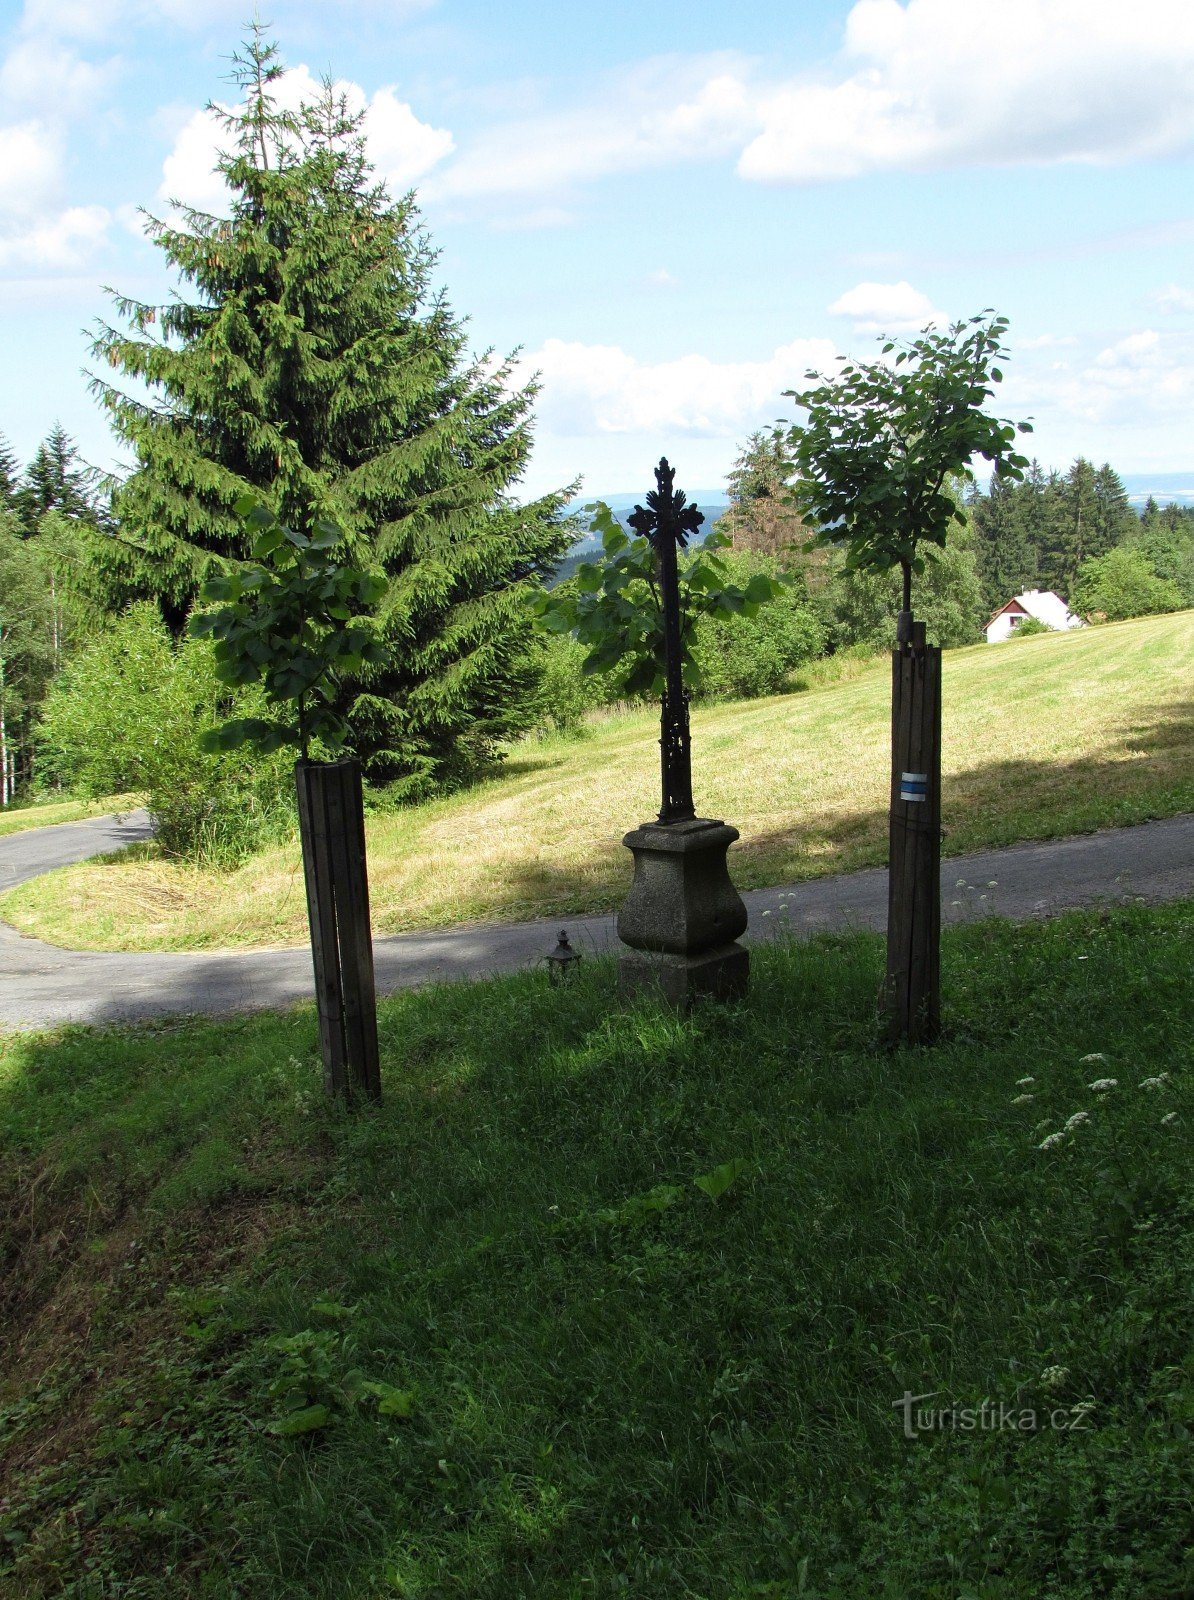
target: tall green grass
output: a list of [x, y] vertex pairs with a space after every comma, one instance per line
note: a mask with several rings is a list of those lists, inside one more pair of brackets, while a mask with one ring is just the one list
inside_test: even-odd
[[[946, 1038], [931, 1050], [886, 1054], [873, 1047], [881, 941], [857, 935], [757, 951], [749, 1001], [685, 1018], [616, 1003], [611, 964], [589, 961], [562, 991], [535, 975], [401, 996], [382, 1007], [384, 1105], [353, 1115], [326, 1108], [319, 1094], [311, 1014], [6, 1040], [0, 1071], [0, 1130], [13, 1362], [0, 1385], [8, 1546], [5, 1595], [322, 1597], [811, 1597], [914, 1596], [921, 1600], [1179, 1600], [1194, 1582], [1186, 1551], [1191, 1465], [1190, 1059], [1194, 1053], [1194, 907], [1103, 911], [1020, 927], [982, 921], [946, 936]], [[898, 1401], [907, 1391], [956, 1419], [905, 1438]], [[1037, 1416], [1038, 1427], [963, 1427], [985, 1401]]]

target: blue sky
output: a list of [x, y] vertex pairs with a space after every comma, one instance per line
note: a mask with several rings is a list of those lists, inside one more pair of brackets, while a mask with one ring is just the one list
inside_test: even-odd
[[[666, 451], [689, 487], [717, 488], [747, 433], [789, 411], [782, 392], [839, 353], [869, 354], [879, 330], [903, 334], [993, 305], [1012, 319], [1002, 410], [1035, 420], [1034, 452], [1061, 468], [1080, 452], [1130, 473], [1194, 469], [1194, 185], [1194, 0], [756, 0], [746, 8], [719, 0], [609, 0], [602, 6], [528, 0], [362, 0], [352, 5], [281, 0], [266, 13], [289, 66], [291, 95], [326, 73], [356, 87], [376, 164], [395, 190], [416, 187], [450, 298], [477, 348], [520, 349], [543, 383], [529, 493], [581, 476], [594, 494], [649, 486], [652, 463]], [[229, 95], [227, 58], [239, 39], [245, 0], [4, 0], [0, 7], [0, 427], [24, 458], [59, 418], [96, 466], [111, 467], [117, 453], [86, 387], [87, 327], [106, 310], [101, 284], [149, 298], [168, 288], [158, 253], [140, 237], [139, 206], [162, 212], [170, 196], [219, 204], [210, 176], [215, 140], [203, 103]]]

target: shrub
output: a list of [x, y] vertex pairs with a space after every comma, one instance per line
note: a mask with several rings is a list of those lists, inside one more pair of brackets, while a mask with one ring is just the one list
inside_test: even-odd
[[1102, 556], [1089, 559], [1080, 566], [1074, 590], [1073, 604], [1082, 615], [1090, 619], [1114, 621], [1180, 609], [1183, 603], [1182, 593], [1174, 582], [1159, 577], [1143, 551], [1129, 546], [1118, 546]]
[[[721, 617], [702, 617], [697, 620], [694, 654], [699, 673], [701, 698], [718, 700], [759, 697], [781, 691], [792, 671], [816, 658], [825, 647], [825, 630], [809, 603], [803, 583], [788, 585], [753, 617], [740, 614]], [[743, 585], [757, 572], [777, 576], [777, 562], [764, 556], [735, 552], [724, 557], [735, 582]]]
[[604, 674], [585, 674], [583, 667], [588, 651], [570, 635], [548, 635], [540, 637], [539, 680], [536, 704], [536, 727], [539, 732], [572, 732], [581, 729], [587, 713], [611, 702], [615, 693]]
[[175, 645], [152, 605], [139, 604], [84, 646], [53, 683], [44, 706], [38, 735], [45, 770], [78, 794], [95, 798], [121, 791], [140, 791], [157, 827], [159, 844], [166, 853], [231, 862], [285, 832], [291, 821], [289, 759], [281, 754], [263, 758], [241, 750], [206, 755], [199, 748], [200, 735], [235, 712], [252, 713], [255, 694], [231, 691], [216, 679], [211, 648], [201, 640]]
[[[928, 642], [945, 647], [953, 647], [980, 642], [979, 622], [983, 612], [982, 591], [967, 530], [954, 530], [944, 550], [928, 558], [918, 584], [916, 615], [925, 622]], [[861, 645], [875, 651], [889, 650], [895, 643], [896, 618], [901, 602], [899, 573], [842, 569], [836, 575], [830, 589], [835, 601], [832, 639], [836, 648]]]

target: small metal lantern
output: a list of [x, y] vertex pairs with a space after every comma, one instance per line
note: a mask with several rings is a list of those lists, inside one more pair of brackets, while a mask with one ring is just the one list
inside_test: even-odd
[[572, 968], [581, 961], [582, 955], [571, 947], [565, 930], [560, 930], [556, 948], [543, 958], [547, 965], [551, 982], [556, 985], [565, 982]]

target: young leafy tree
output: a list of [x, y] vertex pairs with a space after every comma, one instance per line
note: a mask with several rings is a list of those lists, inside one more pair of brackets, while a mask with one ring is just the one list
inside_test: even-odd
[[[790, 427], [786, 438], [797, 473], [795, 500], [804, 515], [817, 525], [821, 540], [846, 547], [846, 569], [901, 570], [903, 611], [910, 614], [912, 575], [924, 571], [923, 549], [944, 548], [949, 527], [966, 516], [947, 486], [950, 475], [962, 471], [976, 454], [996, 464], [1006, 474], [1017, 478], [1029, 462], [1013, 450], [1017, 427], [982, 409], [1000, 381], [1007, 319], [984, 312], [939, 333], [929, 328], [909, 345], [885, 341], [881, 354], [894, 360], [848, 361], [831, 378], [814, 371], [806, 375], [817, 387], [787, 393], [808, 411], [807, 422]], [[1030, 432], [1030, 424], [1021, 422], [1017, 431]]]
[[526, 601], [571, 542], [561, 515], [565, 492], [520, 507], [512, 492], [528, 460], [534, 386], [514, 383], [512, 359], [468, 358], [464, 329], [432, 282], [435, 261], [411, 195], [394, 201], [372, 177], [358, 118], [328, 86], [319, 103], [289, 114], [277, 102], [277, 52], [256, 29], [236, 63], [240, 107], [224, 116], [229, 149], [218, 165], [230, 191], [227, 217], [183, 209], [177, 223], [150, 219], [148, 230], [181, 280], [184, 295], [164, 307], [117, 299], [124, 326], [102, 328], [94, 350], [116, 372], [150, 387], [150, 403], [98, 378], [95, 388], [138, 465], [114, 497], [123, 535], [104, 555], [111, 598], [152, 597], [178, 630], [204, 581], [250, 551], [234, 507], [246, 493], [274, 508], [283, 525], [307, 535], [322, 521], [335, 522], [364, 563], [382, 567], [387, 585], [377, 608], [387, 646], [387, 664], [344, 677], [341, 706], [369, 775], [413, 788], [435, 783], [521, 726], [535, 671]]
[[[601, 535], [604, 560], [582, 563], [568, 582], [537, 596], [532, 606], [539, 626], [548, 634], [571, 635], [587, 650], [582, 669], [586, 675], [604, 675], [618, 694], [628, 698], [661, 694], [665, 686], [664, 622], [655, 551], [646, 537], [630, 537], [603, 501], [585, 508], [592, 513], [592, 529]], [[719, 531], [708, 534], [679, 564], [681, 652], [686, 687], [698, 694], [703, 687], [696, 629], [699, 618], [755, 617], [759, 607], [783, 593], [783, 582], [763, 570], [750, 573], [745, 584], [738, 584], [720, 551], [729, 546], [729, 537]]]
[[284, 526], [274, 512], [245, 495], [236, 507], [253, 541], [251, 562], [230, 565], [230, 572], [208, 579], [201, 597], [214, 608], [193, 613], [188, 630], [195, 637], [213, 637], [217, 677], [233, 688], [259, 683], [270, 717], [230, 718], [200, 742], [209, 750], [233, 749], [249, 743], [269, 753], [289, 744], [297, 747], [304, 762], [310, 758], [313, 740], [338, 754], [348, 741], [349, 727], [338, 707], [340, 683], [345, 675], [382, 662], [385, 654], [375, 621], [368, 614], [385, 590], [382, 572], [362, 570], [345, 559], [343, 532], [332, 523], [320, 520], [310, 534]]

